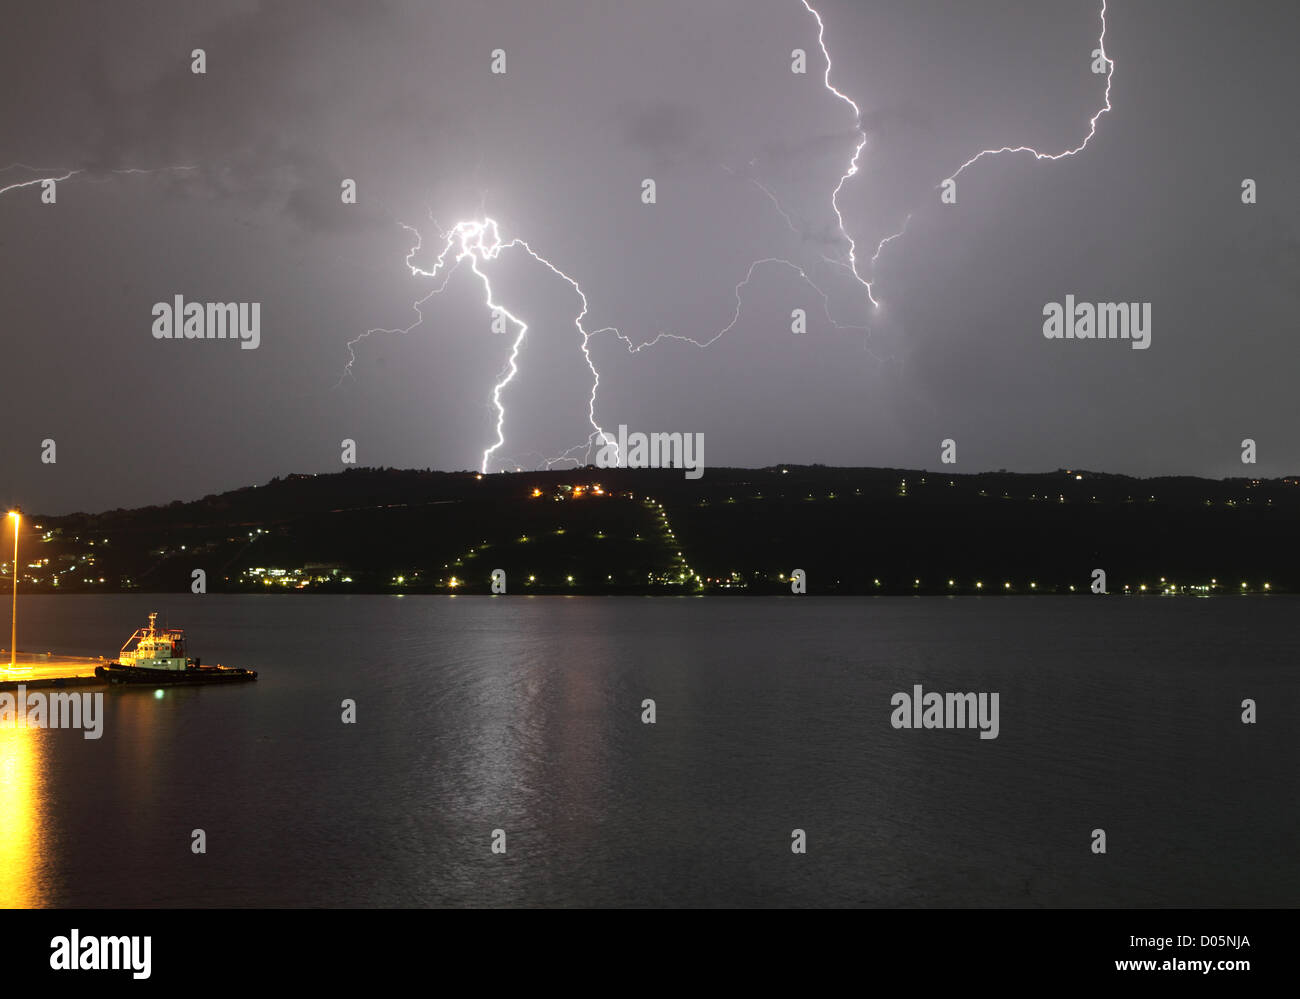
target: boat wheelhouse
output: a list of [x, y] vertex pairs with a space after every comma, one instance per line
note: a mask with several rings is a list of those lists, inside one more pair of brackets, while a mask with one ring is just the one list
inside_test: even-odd
[[138, 629], [123, 646], [116, 661], [119, 666], [163, 670], [184, 670], [193, 663], [185, 655], [185, 639], [183, 629], [160, 630], [156, 628], [157, 612], [149, 613], [149, 625]]

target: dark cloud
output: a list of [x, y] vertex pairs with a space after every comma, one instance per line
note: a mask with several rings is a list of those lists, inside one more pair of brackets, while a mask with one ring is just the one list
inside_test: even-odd
[[624, 140], [634, 148], [648, 154], [655, 166], [676, 164], [684, 160], [702, 161], [708, 158], [707, 122], [699, 109], [684, 104], [664, 101], [658, 101], [643, 104], [631, 103], [623, 106], [619, 113]]
[[[435, 288], [405, 266], [418, 227], [426, 266], [437, 256], [435, 227], [489, 212], [588, 292], [590, 327], [618, 326], [588, 344], [601, 376], [595, 414], [604, 425], [705, 432], [710, 463], [765, 465], [784, 460], [933, 466], [940, 438], [960, 436], [962, 467], [1050, 468], [1084, 464], [1119, 472], [1241, 474], [1232, 445], [1246, 435], [1260, 440], [1259, 474], [1293, 473], [1295, 421], [1288, 378], [1300, 359], [1294, 329], [1300, 218], [1288, 191], [1297, 154], [1291, 104], [1300, 73], [1290, 49], [1300, 15], [1288, 6], [1242, 13], [1206, 2], [1111, 5], [1106, 48], [1116, 60], [1113, 105], [1083, 154], [1051, 163], [1020, 154], [987, 158], [961, 176], [958, 205], [940, 206], [936, 185], [981, 147], [1027, 142], [1055, 152], [1080, 142], [1103, 84], [1088, 69], [1099, 3], [822, 2], [835, 86], [858, 101], [869, 141], [838, 202], [881, 308], [841, 265], [848, 248], [829, 200], [857, 140], [852, 111], [824, 87], [815, 23], [797, 0], [637, 5], [388, 2], [55, 4], [18, 8], [0, 36], [2, 162], [84, 169], [45, 207], [33, 187], [0, 196], [0, 295], [11, 336], [3, 365], [15, 418], [0, 447], [6, 499], [52, 510], [172, 500], [286, 473], [338, 468], [337, 441], [354, 437], [365, 464], [473, 468], [497, 432], [491, 391], [505, 370], [513, 337], [491, 332], [483, 287], [462, 266], [411, 332], [366, 338], [339, 389], [350, 341], [372, 327], [402, 328], [418, 319], [410, 304]], [[556, 454], [583, 438], [591, 382], [568, 283], [517, 249], [487, 266], [497, 298], [530, 322], [517, 376], [505, 387], [507, 455]], [[266, 326], [257, 352], [160, 343], [149, 336], [149, 306], [179, 292], [216, 301], [261, 300]], [[1156, 322], [1151, 350], [1043, 340], [1040, 309], [1065, 294], [1151, 301]], [[177, 387], [179, 411], [161, 419], [154, 399], [125, 389], [144, 372]], [[177, 455], [185, 471], [162, 481], [138, 472], [142, 447]], [[1247, 175], [1260, 181], [1259, 205], [1242, 206], [1238, 186]], [[727, 329], [706, 351], [674, 337], [629, 352], [662, 332], [704, 341]], [[40, 465], [38, 442], [58, 437], [59, 466]], [[808, 335], [791, 336], [788, 316], [798, 306], [811, 316]], [[339, 203], [342, 178], [358, 180], [360, 205]], [[809, 51], [809, 73], [790, 73], [791, 48]], [[640, 181], [658, 180], [658, 204], [640, 204]], [[194, 47], [207, 49], [208, 75], [189, 72]], [[509, 52], [508, 74], [489, 73], [491, 51]], [[907, 234], [870, 259], [910, 215]], [[1214, 52], [1213, 73], [1187, 52]], [[149, 175], [113, 171], [184, 165]]]

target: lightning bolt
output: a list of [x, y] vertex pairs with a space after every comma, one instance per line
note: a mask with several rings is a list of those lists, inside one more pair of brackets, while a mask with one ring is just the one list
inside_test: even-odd
[[[783, 206], [775, 193], [759, 181], [751, 172], [743, 178], [764, 194], [784, 220], [791, 232], [801, 237], [805, 234], [795, 223], [792, 217]], [[718, 164], [722, 169], [734, 177], [740, 177], [737, 171], [725, 164]], [[752, 171], [757, 158], [749, 160], [748, 168]]]
[[831, 83], [831, 57], [825, 41], [825, 24], [819, 12], [806, 0], [801, 0], [804, 7], [816, 19], [818, 27], [818, 43], [826, 63], [823, 80], [825, 88], [853, 110], [858, 140], [846, 169], [832, 192], [831, 201], [841, 235], [848, 243], [848, 268], [856, 280], [864, 287], [873, 307], [878, 308], [880, 303], [875, 299], [871, 284], [858, 271], [856, 242], [846, 228], [843, 216], [839, 206], [839, 196], [844, 186], [859, 170], [859, 158], [867, 142], [867, 135], [862, 126], [862, 113], [857, 103]]
[[702, 348], [707, 347], [733, 328], [739, 320], [742, 306], [741, 290], [752, 281], [755, 271], [761, 266], [772, 264], [792, 270], [821, 296], [827, 317], [831, 324], [841, 329], [865, 329], [865, 327], [841, 324], [830, 316], [828, 295], [811, 278], [805, 269], [783, 258], [772, 257], [758, 260], [751, 263], [745, 276], [734, 286], [735, 308], [732, 318], [725, 326], [703, 341], [679, 334], [660, 332], [652, 340], [634, 345], [629, 337], [619, 334], [619, 338], [626, 343], [629, 353], [636, 353], [665, 339], [680, 340]]
[[903, 226], [899, 231], [882, 239], [879, 243], [876, 250], [871, 259], [873, 265], [877, 262], [885, 246], [889, 243], [905, 234], [907, 226], [912, 218], [912, 213], [908, 213], [904, 221]]
[[[498, 303], [489, 277], [479, 265], [497, 260], [504, 251], [517, 247], [571, 287], [582, 305], [573, 322], [581, 340], [580, 349], [592, 377], [592, 389], [588, 398], [587, 418], [593, 430], [586, 440], [543, 462], [548, 467], [561, 462], [589, 463], [597, 439], [604, 446], [616, 446], [615, 438], [603, 431], [595, 415], [600, 376], [589, 349], [592, 336], [612, 333], [634, 354], [665, 339], [680, 340], [704, 349], [736, 326], [742, 312], [742, 291], [752, 280], [757, 269], [766, 265], [776, 265], [792, 270], [819, 294], [828, 320], [839, 329], [863, 329], [836, 321], [830, 313], [828, 294], [815, 283], [805, 269], [783, 258], [765, 258], [752, 262], [745, 276], [734, 286], [735, 307], [730, 322], [704, 340], [661, 330], [653, 339], [638, 344], [614, 326], [589, 331], [583, 324], [590, 309], [588, 297], [576, 279], [537, 251], [524, 238], [501, 239], [499, 223], [489, 217], [460, 221], [441, 235], [442, 247], [432, 268], [422, 268], [412, 261], [423, 247], [423, 238], [416, 228], [399, 222], [416, 240], [404, 259], [412, 276], [433, 279], [442, 276], [442, 282], [412, 304], [417, 318], [404, 328], [370, 328], [347, 343], [348, 361], [335, 388], [354, 375], [357, 345], [372, 335], [408, 335], [425, 322], [424, 307], [433, 296], [443, 293], [458, 266], [465, 261], [482, 284], [486, 308], [507, 317], [518, 329], [500, 379], [494, 385], [490, 397], [496, 416], [495, 441], [483, 451], [479, 470], [486, 475], [498, 449], [504, 446], [506, 411], [501, 394], [519, 373], [518, 356], [529, 328], [526, 320]], [[573, 454], [585, 448], [584, 460]]]
[[[590, 308], [588, 297], [576, 279], [546, 258], [520, 237], [503, 242], [497, 221], [486, 217], [460, 221], [440, 235], [444, 243], [432, 269], [419, 268], [412, 260], [423, 247], [423, 238], [416, 228], [399, 223], [417, 238], [405, 259], [412, 276], [435, 279], [441, 275], [443, 281], [412, 305], [417, 318], [405, 328], [371, 328], [348, 342], [348, 360], [338, 385], [353, 375], [358, 344], [375, 334], [409, 334], [424, 323], [423, 305], [446, 289], [453, 274], [465, 260], [482, 285], [485, 305], [519, 327], [502, 374], [490, 393], [495, 416], [495, 441], [483, 451], [480, 469], [486, 475], [497, 451], [505, 444], [506, 409], [501, 395], [519, 373], [518, 357], [529, 328], [527, 322], [497, 301], [489, 276], [479, 266], [497, 260], [505, 250], [519, 248], [574, 289], [582, 305], [573, 322], [581, 338], [581, 351], [593, 379], [586, 412], [592, 431], [585, 441], [544, 462], [547, 467], [565, 461], [580, 462], [574, 453], [586, 448], [585, 459], [589, 464], [596, 439], [608, 447], [615, 439], [603, 431], [596, 418], [596, 403], [601, 377], [589, 351], [592, 336], [613, 333], [633, 355], [666, 339], [682, 341], [704, 349], [738, 325], [742, 309], [742, 292], [760, 268], [770, 266], [789, 268], [820, 295], [827, 319], [838, 329], [867, 329], [840, 323], [831, 316], [828, 296], [803, 267], [783, 258], [767, 257], [752, 262], [743, 278], [734, 287], [735, 308], [729, 322], [704, 340], [663, 330], [639, 344], [613, 326], [589, 331], [583, 324]], [[825, 60], [823, 87], [852, 110], [857, 138], [851, 156], [829, 197], [841, 239], [849, 247], [845, 259], [839, 260], [823, 255], [824, 262], [846, 269], [863, 288], [873, 308], [879, 308], [872, 282], [860, 272], [857, 242], [847, 227], [839, 200], [845, 185], [860, 171], [860, 159], [868, 141], [859, 104], [832, 84], [832, 61], [826, 41], [825, 21], [809, 0], [799, 0], [816, 21], [818, 45]], [[1110, 94], [1115, 63], [1105, 54], [1106, 0], [1101, 1], [1099, 50], [1107, 66], [1104, 105], [1090, 119], [1088, 133], [1078, 146], [1059, 153], [1044, 153], [1026, 145], [981, 150], [958, 167], [948, 179], [954, 179], [984, 157], [1017, 152], [1030, 152], [1039, 160], [1058, 160], [1082, 152], [1096, 134], [1099, 118], [1112, 109]], [[792, 232], [803, 235], [775, 193], [752, 175], [753, 159], [747, 179], [772, 203]], [[880, 239], [869, 261], [874, 268], [886, 246], [904, 236], [913, 214], [908, 212], [899, 230]], [[449, 267], [448, 259], [454, 248], [455, 254]], [[734, 177], [737, 172], [724, 166]]]
[[1055, 161], [1076, 155], [1084, 150], [1097, 132], [1097, 123], [1104, 114], [1112, 110], [1110, 98], [1112, 80], [1115, 63], [1105, 53], [1106, 17], [1107, 9], [1106, 0], [1102, 0], [1100, 14], [1101, 30], [1098, 43], [1098, 49], [1101, 57], [1107, 64], [1106, 82], [1104, 94], [1104, 105], [1090, 118], [1088, 133], [1078, 146], [1056, 154], [1043, 153], [1029, 146], [1005, 147], [982, 150], [963, 163], [952, 174], [949, 179], [956, 179], [961, 173], [984, 157], [1010, 153], [1025, 152], [1032, 153], [1035, 159]]
[[[821, 16], [808, 0], [801, 0], [804, 7], [816, 19], [818, 26], [818, 42], [826, 62], [824, 77], [825, 88], [853, 109], [859, 139], [847, 168], [832, 193], [832, 205], [839, 223], [840, 231], [850, 246], [847, 267], [865, 288], [874, 307], [879, 305], [872, 292], [872, 285], [859, 274], [856, 263], [856, 245], [844, 226], [844, 220], [838, 205], [838, 196], [844, 185], [858, 170], [858, 161], [867, 139], [862, 123], [861, 111], [856, 102], [833, 86], [830, 81], [831, 59], [825, 40], [825, 26]], [[1097, 48], [1107, 67], [1103, 106], [1090, 118], [1087, 135], [1077, 146], [1058, 153], [1045, 153], [1026, 145], [1001, 147], [981, 150], [963, 163], [947, 179], [954, 180], [963, 172], [985, 157], [1011, 153], [1029, 152], [1038, 160], [1055, 161], [1081, 153], [1095, 136], [1100, 118], [1112, 109], [1110, 97], [1115, 63], [1105, 52], [1107, 0], [1102, 0], [1099, 16], [1101, 27]], [[911, 218], [910, 213], [900, 230], [881, 239], [871, 260], [874, 267], [885, 246], [903, 235]], [[769, 191], [769, 196], [789, 223], [789, 217]], [[824, 258], [834, 264], [840, 262]]]
[[480, 264], [497, 260], [504, 251], [518, 247], [572, 287], [581, 300], [581, 310], [573, 320], [581, 338], [581, 350], [593, 379], [588, 405], [588, 419], [594, 431], [588, 442], [598, 435], [603, 441], [607, 437], [595, 418], [595, 403], [599, 382], [599, 373], [590, 355], [589, 344], [592, 335], [610, 330], [589, 331], [582, 325], [589, 309], [588, 299], [577, 281], [535, 250], [523, 239], [502, 240], [499, 224], [491, 217], [461, 221], [442, 234], [443, 246], [432, 268], [424, 269], [411, 262], [422, 247], [422, 237], [414, 227], [402, 225], [416, 236], [416, 243], [407, 255], [406, 262], [413, 276], [436, 278], [446, 267], [449, 253], [456, 247], [454, 260], [440, 284], [413, 305], [418, 318], [407, 327], [396, 329], [377, 328], [368, 330], [348, 343], [349, 360], [340, 381], [353, 375], [357, 344], [374, 334], [408, 334], [425, 321], [421, 307], [433, 296], [444, 291], [454, 270], [465, 260], [482, 285], [485, 304], [490, 311], [504, 316], [518, 327], [501, 378], [492, 386], [491, 399], [496, 415], [496, 439], [482, 454], [481, 471], [487, 473], [494, 454], [505, 442], [504, 428], [506, 416], [502, 393], [518, 373], [518, 356], [529, 328], [527, 322], [497, 300], [489, 276], [481, 269]]
[[[47, 181], [62, 182], [81, 175], [90, 175], [86, 168], [43, 168], [33, 167], [23, 163], [13, 163], [0, 169], [1, 174], [13, 169], [21, 169], [42, 174], [24, 181], [14, 182], [0, 188], [0, 196], [10, 191], [40, 184]], [[198, 168], [192, 165], [152, 168], [133, 168], [111, 169], [107, 173], [120, 175], [139, 174], [150, 174], [171, 171], [190, 171]]]
[[81, 173], [81, 170], [73, 169], [64, 170], [60, 176], [47, 176], [59, 168], [41, 168], [31, 167], [22, 163], [14, 163], [0, 169], [1, 173], [12, 169], [19, 168], [46, 174], [46, 176], [40, 176], [24, 181], [12, 183], [0, 188], [0, 196], [10, 191], [43, 183], [48, 180], [59, 182], [66, 180]]

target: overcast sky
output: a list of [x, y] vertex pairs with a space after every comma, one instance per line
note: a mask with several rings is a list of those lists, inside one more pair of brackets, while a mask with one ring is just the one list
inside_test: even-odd
[[[1296, 411], [1298, 267], [1296, 4], [1110, 1], [1105, 51], [1114, 61], [1111, 105], [1084, 151], [1053, 162], [1019, 152], [986, 157], [959, 176], [956, 205], [941, 205], [937, 185], [981, 148], [1027, 145], [1052, 154], [1079, 146], [1103, 100], [1105, 77], [1091, 72], [1101, 0], [820, 2], [834, 86], [859, 104], [868, 141], [839, 205], [880, 308], [851, 276], [831, 197], [858, 140], [854, 111], [825, 87], [816, 21], [799, 0], [505, 3], [163, 3], [25, 5], [11, 12], [0, 40], [0, 168], [0, 187], [76, 169], [48, 206], [37, 184], [0, 193], [0, 302], [3, 306], [1, 500], [48, 513], [188, 499], [293, 472], [338, 471], [343, 438], [355, 439], [359, 465], [476, 469], [497, 435], [493, 398], [518, 328], [494, 334], [482, 283], [465, 262], [421, 308], [424, 320], [408, 334], [375, 334], [347, 347], [369, 328], [407, 328], [436, 282], [411, 274], [405, 259], [420, 232], [416, 264], [432, 268], [442, 228], [487, 216], [580, 284], [590, 305], [588, 351], [600, 378], [594, 417], [606, 430], [703, 432], [706, 465], [767, 465], [785, 461], [939, 468], [940, 440], [957, 441], [957, 471], [1075, 467], [1139, 474], [1276, 475], [1300, 472]], [[499, 303], [529, 324], [514, 377], [502, 392], [505, 439], [490, 468], [532, 467], [586, 440], [593, 379], [574, 320], [582, 305], [572, 286], [517, 247], [481, 265]], [[1151, 346], [1043, 338], [1043, 305], [1065, 298], [1152, 303]], [[261, 302], [261, 345], [153, 338], [153, 304], [185, 300]], [[1258, 465], [1242, 466], [1240, 442], [1258, 441]], [[1258, 205], [1241, 204], [1242, 179], [1258, 182]], [[341, 202], [342, 179], [357, 180], [359, 204]], [[807, 333], [790, 332], [794, 308], [808, 311]], [[808, 73], [791, 72], [793, 49], [807, 50]], [[192, 49], [206, 50], [206, 74], [191, 73]], [[642, 204], [643, 179], [655, 179], [657, 204]], [[506, 51], [506, 73], [491, 73], [492, 50]], [[56, 463], [41, 462], [43, 440], [56, 441]], [[911, 215], [905, 234], [870, 256]]]

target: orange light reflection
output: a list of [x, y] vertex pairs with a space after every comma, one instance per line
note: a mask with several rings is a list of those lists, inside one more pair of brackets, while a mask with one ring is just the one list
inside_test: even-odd
[[43, 734], [40, 730], [0, 725], [0, 908], [30, 908], [45, 904], [37, 874], [41, 866], [44, 818], [40, 807], [44, 794], [39, 740]]

